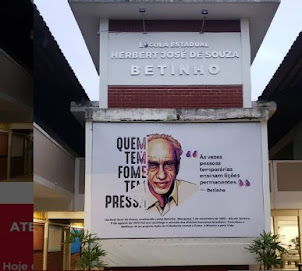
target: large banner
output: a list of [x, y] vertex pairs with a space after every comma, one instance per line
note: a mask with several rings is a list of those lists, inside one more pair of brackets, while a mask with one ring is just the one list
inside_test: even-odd
[[241, 43], [241, 37], [240, 33], [205, 33], [201, 34], [196, 32], [184, 33], [167, 32], [163, 33], [109, 33], [108, 54], [108, 85], [187, 85], [189, 81], [191, 85], [210, 85], [233, 84], [242, 84], [242, 66]]
[[153, 238], [176, 237], [257, 237], [264, 227], [261, 140], [260, 123], [254, 123], [94, 123], [93, 128], [92, 175], [92, 210], [92, 232], [96, 233], [102, 238]]

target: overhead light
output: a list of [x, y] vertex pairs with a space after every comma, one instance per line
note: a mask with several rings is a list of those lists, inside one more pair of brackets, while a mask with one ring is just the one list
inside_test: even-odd
[[146, 10], [145, 8], [139, 8], [139, 11], [142, 15], [143, 29], [143, 33], [146, 34], [146, 29], [144, 17], [144, 12], [145, 14]]
[[204, 15], [203, 18], [202, 25], [200, 33], [204, 33], [204, 26], [206, 18], [206, 15], [208, 15], [208, 10], [206, 9], [202, 9], [201, 14]]

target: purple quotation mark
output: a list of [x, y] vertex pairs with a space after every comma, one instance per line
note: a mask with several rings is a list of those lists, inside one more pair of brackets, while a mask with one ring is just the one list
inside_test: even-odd
[[192, 157], [196, 158], [198, 154], [199, 153], [195, 150], [191, 155], [191, 151], [187, 151], [186, 156], [187, 157], [189, 158]]
[[238, 184], [239, 187], [243, 187], [245, 185], [247, 187], [249, 187], [251, 185], [250, 181], [246, 179], [244, 183], [241, 179], [240, 181], [239, 179]]

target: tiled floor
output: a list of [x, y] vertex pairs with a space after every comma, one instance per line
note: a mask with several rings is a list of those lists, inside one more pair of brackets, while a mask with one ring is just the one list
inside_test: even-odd
[[296, 264], [293, 262], [292, 261], [290, 265], [286, 264], [285, 265], [283, 269], [284, 270], [298, 270], [298, 267], [294, 265]]

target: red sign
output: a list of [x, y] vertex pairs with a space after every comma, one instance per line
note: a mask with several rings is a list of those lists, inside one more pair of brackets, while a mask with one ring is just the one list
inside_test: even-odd
[[15, 270], [19, 271], [24, 270], [33, 270], [33, 204], [0, 204], [1, 221], [0, 232], [1, 249], [0, 258], [0, 270]]

